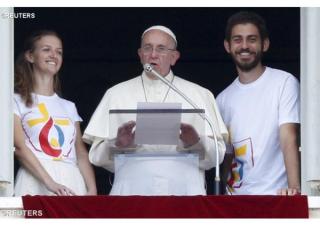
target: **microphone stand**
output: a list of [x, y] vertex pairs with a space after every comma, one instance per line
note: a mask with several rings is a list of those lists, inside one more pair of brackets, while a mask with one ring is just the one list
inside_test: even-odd
[[[213, 124], [207, 116], [206, 114], [200, 114], [199, 112], [200, 117], [207, 122], [212, 132], [214, 140], [216, 153], [216, 166], [215, 185], [215, 194], [218, 195], [220, 194], [220, 177], [219, 160], [219, 156], [218, 143], [216, 133]], [[153, 74], [154, 75], [173, 90], [184, 99], [195, 109], [200, 109], [194, 102], [176, 87], [169, 81], [153, 69], [152, 65], [148, 64], [143, 65], [145, 71]]]

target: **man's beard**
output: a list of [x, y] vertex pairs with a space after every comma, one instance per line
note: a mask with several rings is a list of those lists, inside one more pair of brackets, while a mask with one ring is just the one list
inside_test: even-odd
[[[260, 51], [256, 52], [254, 60], [250, 62], [241, 62], [237, 60], [236, 56], [232, 53], [231, 56], [234, 62], [239, 69], [244, 72], [247, 72], [253, 69], [261, 62], [262, 57], [262, 53], [263, 52]], [[248, 51], [250, 50], [241, 50], [235, 54], [237, 55], [242, 52], [247, 52], [252, 53]]]

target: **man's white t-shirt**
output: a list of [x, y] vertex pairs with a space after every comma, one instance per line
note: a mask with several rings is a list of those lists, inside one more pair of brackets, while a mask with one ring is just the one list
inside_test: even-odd
[[229, 194], [275, 194], [278, 189], [287, 187], [287, 176], [282, 151], [280, 147], [279, 129], [282, 124], [289, 123], [299, 123], [299, 84], [296, 78], [287, 72], [267, 67], [265, 71], [255, 82], [247, 84], [241, 84], [238, 77], [217, 97], [217, 102], [223, 119], [229, 131], [231, 144], [235, 155], [228, 180], [227, 190]]

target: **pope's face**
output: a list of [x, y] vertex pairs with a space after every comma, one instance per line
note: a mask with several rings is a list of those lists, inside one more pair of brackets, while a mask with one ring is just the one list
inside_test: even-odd
[[171, 66], [175, 65], [176, 61], [179, 59], [180, 54], [175, 48], [175, 43], [171, 36], [162, 31], [158, 30], [150, 30], [144, 35], [141, 43], [141, 47], [138, 49], [138, 53], [140, 60], [143, 65], [147, 63], [152, 65], [157, 72], [163, 76], [165, 76], [169, 73]]

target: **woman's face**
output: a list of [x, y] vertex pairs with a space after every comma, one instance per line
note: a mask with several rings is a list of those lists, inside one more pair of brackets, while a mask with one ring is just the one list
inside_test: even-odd
[[60, 69], [62, 64], [63, 58], [63, 50], [61, 41], [58, 37], [51, 35], [47, 35], [42, 37], [37, 41], [35, 43], [35, 47], [33, 51], [28, 51], [26, 54], [26, 60], [33, 64], [33, 71], [36, 73], [42, 74], [55, 75]]

